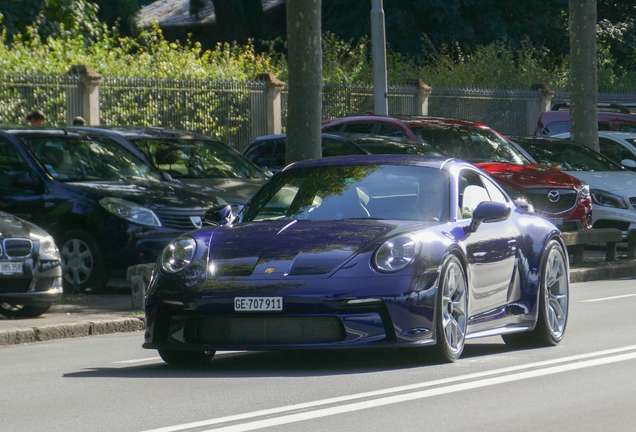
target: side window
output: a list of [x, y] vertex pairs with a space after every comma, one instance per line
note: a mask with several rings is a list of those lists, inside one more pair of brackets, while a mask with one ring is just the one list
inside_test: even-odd
[[360, 154], [359, 149], [351, 145], [347, 142], [328, 138], [323, 138], [322, 143], [322, 156], [326, 157], [344, 155], [351, 155]]
[[489, 194], [491, 201], [495, 202], [504, 203], [504, 204], [508, 203], [508, 199], [506, 197], [494, 183], [487, 178], [481, 178]]
[[619, 131], [624, 132], [636, 132], [636, 125], [630, 124], [621, 124], [619, 127]]
[[16, 188], [23, 189], [16, 182], [22, 177], [30, 177], [33, 172], [27, 162], [19, 153], [11, 143], [1, 140], [0, 141], [0, 187], [9, 188]]
[[544, 129], [542, 133], [543, 136], [550, 136], [562, 133], [570, 132], [570, 125], [569, 121], [560, 121], [558, 122], [554, 122], [547, 125]]
[[403, 131], [396, 126], [389, 124], [381, 124], [380, 129], [378, 134], [383, 136], [398, 137], [406, 137], [406, 136]]
[[598, 130], [601, 131], [609, 131], [611, 130], [611, 126], [609, 122], [598, 122]]
[[276, 145], [276, 141], [267, 141], [256, 146], [249, 151], [245, 154], [246, 158], [255, 164], [260, 167], [265, 167], [271, 168], [273, 155], [274, 150]]
[[482, 181], [482, 177], [474, 171], [469, 170], [465, 170], [460, 174], [459, 181], [459, 204], [460, 208], [459, 217], [464, 218], [471, 218], [476, 207], [482, 202], [491, 200], [487, 189]]
[[369, 134], [373, 132], [374, 123], [364, 122], [356, 122], [347, 124], [344, 130], [348, 133], [365, 133]]
[[343, 126], [342, 124], [336, 124], [338, 125], [333, 125], [326, 128], [322, 130], [322, 132], [327, 133], [331, 133], [340, 132]]

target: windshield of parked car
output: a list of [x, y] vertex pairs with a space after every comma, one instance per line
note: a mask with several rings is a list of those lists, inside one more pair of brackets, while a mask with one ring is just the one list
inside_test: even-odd
[[186, 139], [144, 139], [130, 140], [151, 160], [155, 167], [170, 174], [173, 178], [240, 178], [257, 179], [266, 178], [265, 174], [258, 168], [251, 163], [242, 155], [221, 142], [210, 140]]
[[449, 177], [447, 173], [438, 169], [410, 166], [374, 165], [346, 165], [299, 168], [283, 171], [271, 179], [245, 209], [242, 221], [285, 220], [334, 220], [366, 218], [379, 219], [396, 219], [426, 221], [449, 221]]
[[443, 153], [429, 145], [415, 140], [404, 140], [368, 138], [354, 138], [352, 140], [370, 154], [409, 154], [431, 156], [445, 156]]
[[579, 144], [551, 143], [548, 145], [529, 142], [523, 144], [523, 148], [540, 164], [552, 167], [564, 171], [623, 171], [624, 168], [597, 152], [584, 145]]
[[460, 127], [436, 125], [429, 125], [425, 126], [412, 126], [413, 132], [422, 140], [448, 156], [465, 160], [472, 163], [485, 162], [505, 162], [519, 164], [532, 164], [529, 160], [517, 149], [500, 135], [488, 128], [472, 127]]
[[117, 143], [107, 138], [92, 138], [60, 135], [54, 136], [22, 137], [23, 140], [36, 158], [51, 177], [63, 181], [134, 179], [146, 180], [161, 180], [160, 174], [140, 158], [131, 153]]

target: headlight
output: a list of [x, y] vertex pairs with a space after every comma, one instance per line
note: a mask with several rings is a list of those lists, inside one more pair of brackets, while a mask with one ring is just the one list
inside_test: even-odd
[[419, 243], [413, 235], [408, 234], [395, 237], [387, 241], [378, 248], [373, 257], [373, 262], [376, 268], [383, 272], [396, 272], [402, 270], [412, 263], [418, 251], [418, 247]]
[[588, 184], [582, 184], [581, 188], [579, 190], [581, 197], [586, 198], [590, 196], [590, 189]]
[[99, 201], [104, 208], [111, 213], [124, 219], [141, 225], [150, 226], [156, 226], [160, 227], [161, 223], [153, 211], [135, 203], [127, 201], [122, 199], [110, 197], [106, 197]]
[[53, 238], [54, 237], [49, 236], [42, 238], [40, 241], [40, 246], [39, 251], [40, 255], [53, 255], [57, 253], [58, 249]]
[[591, 193], [593, 203], [598, 205], [622, 209], [627, 209], [629, 208], [624, 200], [621, 196], [602, 190], [597, 189], [593, 189], [589, 192]]
[[163, 270], [169, 273], [176, 273], [186, 268], [192, 261], [196, 253], [196, 243], [195, 239], [189, 236], [180, 236], [171, 242], [163, 251], [161, 261]]

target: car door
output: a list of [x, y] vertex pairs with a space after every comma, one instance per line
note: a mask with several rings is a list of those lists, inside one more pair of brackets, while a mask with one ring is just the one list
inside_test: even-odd
[[30, 164], [14, 143], [0, 136], [0, 210], [36, 223], [40, 222], [38, 217], [43, 214], [43, 205], [42, 196], [44, 184], [40, 173]]
[[[482, 223], [477, 230], [467, 235], [466, 242], [466, 249], [471, 288], [471, 300], [470, 305], [471, 315], [488, 312], [506, 304], [515, 264], [518, 234], [508, 219], [502, 221]], [[491, 180], [476, 171], [465, 169], [459, 175], [459, 201], [460, 205], [459, 218], [470, 219], [474, 210], [481, 202], [490, 201], [508, 203], [508, 199]]]

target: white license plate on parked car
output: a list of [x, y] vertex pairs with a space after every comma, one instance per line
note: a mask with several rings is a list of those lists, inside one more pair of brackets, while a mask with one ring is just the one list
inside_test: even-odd
[[0, 274], [9, 275], [22, 274], [23, 270], [23, 263], [21, 262], [0, 262]]
[[563, 225], [563, 219], [561, 218], [550, 218], [549, 220], [555, 225]]
[[283, 311], [283, 297], [236, 297], [234, 300], [234, 311]]

